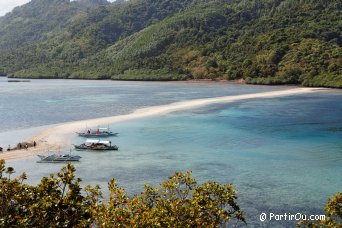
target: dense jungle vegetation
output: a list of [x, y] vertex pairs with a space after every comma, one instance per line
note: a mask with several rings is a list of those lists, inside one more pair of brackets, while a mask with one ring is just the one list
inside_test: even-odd
[[341, 16], [342, 2], [335, 0], [154, 0], [132, 0], [109, 3], [104, 0], [81, 0], [74, 2], [67, 0], [34, 0], [0, 18], [0, 74], [6, 74], [13, 77], [102, 79], [127, 80], [157, 80], [220, 79], [231, 80], [244, 79], [247, 83], [260, 84], [300, 84], [308, 86], [342, 87], [342, 55], [341, 42], [342, 20]]

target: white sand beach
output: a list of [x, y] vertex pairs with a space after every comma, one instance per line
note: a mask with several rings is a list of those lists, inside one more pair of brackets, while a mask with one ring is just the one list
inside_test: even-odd
[[295, 87], [285, 90], [268, 92], [240, 95], [228, 96], [212, 98], [198, 99], [183, 101], [170, 104], [139, 109], [130, 114], [108, 117], [85, 120], [63, 123], [43, 131], [33, 136], [26, 141], [31, 142], [35, 140], [38, 144], [37, 147], [26, 150], [20, 150], [0, 153], [0, 159], [13, 160], [27, 158], [39, 154], [45, 153], [49, 151], [56, 151], [71, 145], [71, 141], [77, 131], [83, 131], [85, 126], [90, 127], [96, 127], [100, 125], [106, 125], [119, 122], [132, 120], [152, 116], [160, 115], [169, 113], [180, 110], [192, 109], [216, 103], [227, 103], [250, 99], [269, 98], [302, 94], [325, 90], [326, 89], [314, 88], [301, 88]]

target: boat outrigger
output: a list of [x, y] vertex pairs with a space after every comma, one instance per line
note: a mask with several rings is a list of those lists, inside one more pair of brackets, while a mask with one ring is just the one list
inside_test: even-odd
[[42, 160], [36, 162], [40, 163], [55, 163], [72, 162], [78, 161], [83, 157], [76, 155], [64, 154], [62, 155], [55, 154], [47, 156], [42, 155], [38, 155], [38, 157]]
[[84, 137], [102, 137], [117, 136], [118, 134], [119, 133], [114, 133], [108, 128], [97, 128], [96, 130], [92, 129], [89, 129], [85, 132], [76, 132], [79, 136]]
[[80, 145], [74, 145], [75, 149], [78, 150], [94, 150], [99, 151], [114, 150], [118, 150], [118, 146], [114, 145], [112, 145], [111, 141], [102, 141], [98, 139], [87, 139], [86, 142]]

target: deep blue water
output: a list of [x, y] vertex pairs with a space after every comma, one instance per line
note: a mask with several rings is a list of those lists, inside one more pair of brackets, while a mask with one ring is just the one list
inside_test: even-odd
[[[111, 178], [116, 178], [123, 187], [131, 194], [139, 193], [147, 182], [153, 185], [160, 182], [176, 171], [192, 171], [198, 182], [212, 180], [223, 183], [232, 183], [239, 192], [239, 203], [245, 212], [250, 226], [293, 226], [295, 221], [282, 223], [277, 222], [259, 223], [259, 215], [263, 212], [320, 214], [328, 198], [342, 189], [342, 94], [339, 89], [312, 94], [270, 99], [258, 99], [227, 104], [213, 105], [194, 110], [177, 112], [166, 115], [119, 123], [111, 126], [113, 130], [120, 132], [119, 137], [110, 139], [121, 148], [116, 152], [95, 153], [91, 152], [77, 152], [83, 157], [81, 162], [76, 164], [79, 174], [87, 184], [101, 184], [105, 192], [106, 184]], [[20, 112], [13, 110], [5, 116], [1, 111], [0, 120], [5, 120], [4, 135], [24, 126], [33, 127], [67, 121], [126, 113], [140, 107], [163, 104], [186, 99], [231, 95], [272, 90], [286, 89], [286, 87], [273, 87], [234, 85], [214, 83], [144, 83], [138, 82], [46, 81], [42, 80], [20, 85], [32, 86], [32, 90], [25, 88], [25, 96], [18, 100], [22, 96], [9, 88], [6, 92], [0, 92], [0, 106], [7, 108], [14, 106], [18, 101], [23, 107]], [[42, 176], [58, 171], [62, 165], [40, 164], [35, 163], [36, 158], [7, 163], [16, 168], [18, 174], [24, 171], [28, 172], [30, 183], [37, 183]], [[28, 103], [44, 109], [45, 115], [40, 115], [37, 111], [26, 105]], [[28, 110], [34, 112], [26, 121], [15, 116], [27, 114]], [[106, 110], [105, 112], [93, 111], [86, 111], [90, 104], [97, 110]], [[11, 96], [16, 98], [12, 105], [7, 102]], [[75, 137], [74, 142], [78, 144], [82, 140]], [[49, 118], [49, 113], [56, 116]], [[86, 90], [89, 94], [84, 96]]]

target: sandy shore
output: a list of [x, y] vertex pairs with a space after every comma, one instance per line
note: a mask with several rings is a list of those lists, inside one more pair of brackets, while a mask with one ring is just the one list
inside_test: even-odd
[[11, 160], [27, 158], [39, 154], [46, 153], [49, 151], [57, 151], [71, 145], [71, 139], [75, 136], [75, 132], [80, 131], [84, 131], [85, 126], [89, 127], [96, 127], [100, 125], [106, 125], [119, 122], [137, 119], [150, 116], [160, 115], [180, 110], [191, 109], [217, 103], [226, 103], [250, 99], [265, 98], [269, 98], [301, 94], [324, 90], [325, 89], [309, 88], [300, 88], [296, 87], [285, 90], [250, 94], [230, 96], [191, 100], [164, 105], [140, 109], [130, 114], [79, 121], [64, 123], [43, 131], [35, 135], [26, 141], [35, 141], [38, 143], [38, 147], [25, 150], [15, 151], [0, 153], [0, 159]]

